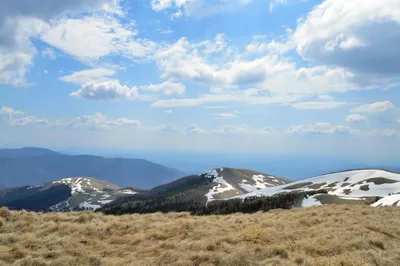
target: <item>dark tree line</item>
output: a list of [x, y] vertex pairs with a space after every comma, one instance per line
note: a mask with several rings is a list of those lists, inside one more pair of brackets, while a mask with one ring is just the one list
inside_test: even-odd
[[189, 212], [195, 215], [214, 215], [229, 214], [238, 212], [247, 213], [253, 213], [259, 211], [267, 211], [273, 209], [290, 209], [294, 207], [300, 207], [303, 199], [316, 194], [327, 193], [327, 190], [310, 191], [306, 192], [302, 191], [298, 191], [282, 193], [272, 196], [250, 197], [243, 199], [220, 200], [212, 201], [207, 204], [205, 195], [209, 189], [206, 183], [204, 183], [195, 188], [166, 195], [160, 195], [148, 197], [139, 197], [138, 198], [112, 205], [107, 205], [98, 210], [107, 214], [120, 215], [130, 213], [135, 213], [174, 212]]

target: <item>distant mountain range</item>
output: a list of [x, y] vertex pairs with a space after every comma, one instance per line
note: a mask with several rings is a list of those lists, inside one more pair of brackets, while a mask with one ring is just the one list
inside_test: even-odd
[[36, 148], [23, 148], [21, 149], [0, 149], [0, 165], [1, 181], [4, 186], [9, 187], [32, 185], [36, 185], [64, 178], [84, 176], [108, 181], [122, 187], [129, 186], [133, 186], [148, 189], [158, 185], [164, 184], [186, 175], [184, 172], [145, 160], [141, 159], [106, 158], [98, 156], [86, 155], [67, 155], [46, 149]]
[[0, 150], [0, 170], [2, 174], [2, 182], [8, 187], [0, 189], [0, 206], [6, 206], [12, 209], [23, 209], [37, 211], [62, 211], [95, 210], [110, 214], [190, 211], [195, 214], [225, 214], [235, 212], [251, 212], [280, 208], [304, 207], [325, 204], [357, 204], [377, 206], [400, 206], [400, 173], [383, 169], [366, 169], [348, 170], [326, 174], [306, 179], [295, 181], [251, 170], [228, 168], [215, 168], [202, 174], [185, 176], [181, 171], [138, 159], [110, 159], [96, 156], [82, 155], [67, 155], [44, 149], [27, 148], [15, 150]]
[[107, 205], [106, 209], [118, 209], [122, 206], [136, 212], [168, 211], [172, 208], [177, 211], [181, 208], [188, 208], [188, 204], [194, 209], [203, 207], [210, 201], [241, 195], [263, 188], [290, 183], [288, 180], [249, 170], [226, 168], [219, 168], [200, 175], [187, 176], [149, 190], [143, 190], [131, 187], [122, 188], [106, 181], [85, 177], [66, 178], [34, 186], [28, 186], [0, 189], [0, 206], [6, 206], [12, 209], [23, 209], [37, 211], [61, 211], [96, 210]]

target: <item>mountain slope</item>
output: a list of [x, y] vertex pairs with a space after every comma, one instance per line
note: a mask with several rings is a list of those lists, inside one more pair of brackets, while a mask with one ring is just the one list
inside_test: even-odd
[[47, 149], [42, 148], [30, 147], [24, 147], [26, 148], [12, 149], [0, 149], [0, 158], [14, 158], [29, 157], [47, 155], [55, 155], [60, 154], [60, 153]]
[[140, 159], [105, 158], [97, 156], [85, 155], [65, 155], [46, 150], [28, 149], [23, 149], [24, 153], [20, 150], [0, 150], [0, 171], [2, 175], [2, 182], [5, 186], [10, 187], [41, 184], [55, 179], [59, 179], [77, 176], [88, 176], [109, 181], [123, 187], [128, 186], [133, 186], [143, 188], [149, 188], [172, 181], [185, 175], [183, 172], [144, 160]]
[[239, 196], [239, 198], [244, 198], [256, 196], [271, 196], [280, 193], [295, 191], [310, 191], [324, 189], [329, 192], [325, 195], [314, 195], [303, 201], [303, 205], [306, 206], [335, 203], [365, 204], [375, 200], [378, 197], [386, 197], [390, 194], [395, 193], [400, 193], [400, 174], [384, 170], [374, 169], [364, 169], [362, 170], [353, 170], [328, 174], [315, 177], [294, 182], [290, 184], [267, 188]]
[[285, 184], [291, 181], [249, 170], [228, 168], [217, 168], [203, 174], [188, 176], [137, 194], [120, 200], [117, 200], [105, 206], [99, 210], [109, 214], [138, 213], [148, 213], [160, 211], [164, 212], [173, 211], [186, 211], [195, 212], [205, 207], [208, 202], [218, 199], [225, 199], [235, 195], [242, 195], [251, 191], [280, 184]]
[[273, 176], [250, 170], [243, 169], [223, 168], [216, 168], [204, 174], [205, 177], [212, 179], [214, 185], [212, 187], [206, 195], [208, 202], [213, 200], [224, 199], [243, 194], [256, 191], [263, 188], [270, 187], [287, 184], [292, 181], [285, 179]]
[[76, 178], [67, 178], [57, 181], [50, 182], [40, 185], [32, 187], [27, 186], [2, 189], [0, 191], [0, 206], [6, 206], [12, 209], [23, 209], [35, 211], [62, 211], [85, 210], [94, 210], [121, 197], [138, 193], [131, 189], [123, 189], [115, 185], [108, 182], [91, 178], [78, 177]]

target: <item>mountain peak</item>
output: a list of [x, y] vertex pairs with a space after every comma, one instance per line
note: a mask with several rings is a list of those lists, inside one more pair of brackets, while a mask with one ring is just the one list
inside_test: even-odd
[[265, 188], [290, 183], [290, 181], [281, 178], [251, 170], [245, 169], [240, 169], [228, 168], [215, 168], [201, 175], [213, 181], [213, 186], [210, 190], [206, 195], [209, 202], [210, 201], [220, 199], [224, 199], [228, 197], [232, 197], [259, 190]]

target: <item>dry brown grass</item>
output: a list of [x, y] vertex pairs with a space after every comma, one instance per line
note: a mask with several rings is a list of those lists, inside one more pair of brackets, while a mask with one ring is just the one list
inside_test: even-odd
[[0, 265], [175, 265], [319, 265], [323, 266], [336, 265], [400, 265], [400, 209], [391, 207], [377, 208], [362, 206], [331, 205], [327, 206], [288, 210], [273, 210], [267, 213], [237, 214], [222, 216], [191, 216], [185, 213], [107, 216], [97, 213], [82, 212], [78, 213], [50, 213], [44, 214], [0, 209]]

